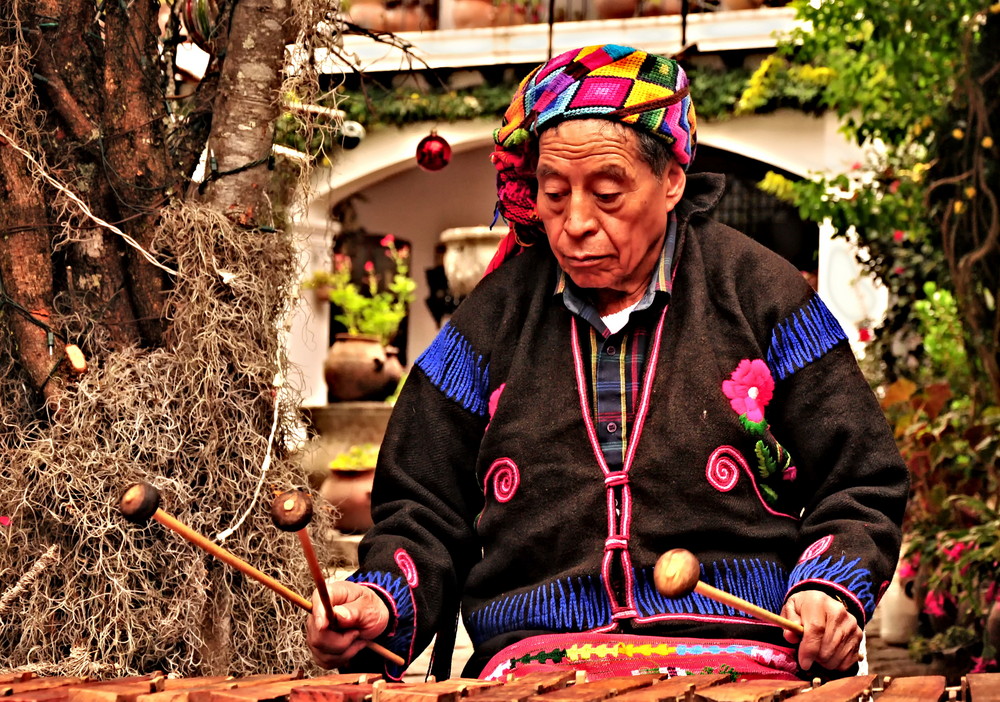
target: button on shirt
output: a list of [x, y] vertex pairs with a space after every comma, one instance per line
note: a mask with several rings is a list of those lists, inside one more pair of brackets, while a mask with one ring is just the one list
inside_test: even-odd
[[609, 468], [615, 470], [622, 468], [632, 424], [640, 398], [650, 338], [655, 330], [659, 314], [668, 302], [672, 290], [671, 270], [676, 242], [676, 220], [671, 213], [666, 239], [652, 279], [643, 296], [630, 313], [625, 327], [613, 333], [607, 326], [585, 292], [575, 286], [563, 271], [559, 272], [555, 295], [561, 295], [566, 309], [588, 324], [577, 324], [587, 376], [591, 415], [602, 451]]

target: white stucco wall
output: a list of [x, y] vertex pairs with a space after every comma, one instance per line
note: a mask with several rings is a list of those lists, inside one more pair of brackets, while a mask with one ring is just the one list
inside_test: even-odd
[[[492, 149], [492, 129], [496, 126], [492, 121], [454, 125], [411, 125], [403, 129], [386, 129], [371, 135], [356, 149], [342, 153], [335, 164], [317, 175], [313, 195], [298, 226], [304, 231], [323, 231], [331, 206], [351, 194], [362, 194], [365, 200], [356, 203], [360, 221], [369, 231], [395, 234], [412, 242], [413, 249], [412, 272], [418, 285], [417, 300], [411, 311], [407, 354], [411, 363], [433, 338], [438, 329], [424, 303], [428, 293], [424, 271], [434, 265], [434, 248], [442, 230], [452, 227], [490, 224], [495, 200], [495, 173], [487, 157]], [[781, 111], [777, 113], [698, 125], [700, 143], [752, 157], [799, 175], [847, 170], [861, 154], [837, 132], [834, 117], [811, 117], [795, 111]], [[885, 293], [859, 275], [851, 248], [842, 240], [832, 240], [829, 229], [820, 231], [820, 293], [852, 339], [857, 339], [857, 323], [864, 318], [879, 319], [885, 307]], [[313, 320], [299, 319], [292, 337], [292, 357], [303, 366], [307, 405], [326, 403], [321, 371], [328, 328], [312, 308]], [[451, 164], [440, 172], [428, 173], [416, 167], [414, 156], [416, 145], [434, 127], [455, 149]], [[306, 269], [328, 264], [314, 251], [315, 258]], [[307, 349], [303, 345], [310, 331], [315, 339]], [[303, 305], [302, 314], [309, 313], [309, 305]]]

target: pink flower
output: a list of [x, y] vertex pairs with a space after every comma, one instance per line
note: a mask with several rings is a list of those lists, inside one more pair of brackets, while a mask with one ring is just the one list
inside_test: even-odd
[[942, 592], [928, 592], [925, 598], [924, 605], [924, 612], [932, 616], [942, 617], [946, 615], [944, 608], [945, 598]]
[[893, 269], [893, 273], [897, 275], [901, 275], [905, 272], [905, 268], [898, 266]]
[[797, 468], [794, 466], [789, 466], [783, 470], [782, 475], [782, 479], [788, 481], [794, 481], [797, 477]]
[[997, 663], [996, 659], [984, 660], [984, 657], [973, 657], [971, 659], [974, 665], [969, 671], [969, 673], [986, 673]]
[[755, 422], [761, 422], [764, 417], [764, 409], [772, 398], [774, 387], [774, 382], [768, 367], [762, 359], [743, 359], [738, 365], [728, 380], [723, 381], [722, 388], [724, 393], [730, 400], [731, 407], [737, 414], [746, 415], [748, 420]]
[[900, 579], [911, 578], [915, 576], [917, 572], [917, 566], [919, 562], [919, 553], [918, 556], [910, 560], [905, 561], [899, 566], [898, 576]]
[[900, 180], [894, 180], [889, 186], [889, 193], [895, 194], [898, 190], [900, 186]]
[[895, 242], [902, 242], [905, 237], [905, 232], [897, 229], [893, 234], [893, 238]]
[[398, 251], [399, 256], [403, 258], [408, 258], [410, 250], [408, 246], [404, 245], [399, 248]]
[[365, 271], [370, 273], [374, 271], [375, 267], [374, 262], [369, 260], [365, 262], [364, 267]]
[[395, 241], [394, 235], [390, 234], [386, 234], [380, 241], [380, 245], [387, 248], [392, 246]]
[[871, 341], [872, 337], [871, 330], [866, 327], [860, 327], [858, 331], [858, 337], [860, 342], [867, 342]]
[[5, 527], [10, 525], [11, 521], [10, 517], [6, 516], [0, 516], [0, 526], [4, 526]]
[[851, 170], [860, 170], [862, 167], [862, 163], [860, 162], [854, 162], [851, 166]]
[[972, 544], [967, 542], [960, 542], [954, 544], [952, 547], [943, 549], [943, 553], [947, 559], [953, 562], [957, 562], [960, 558], [963, 552], [972, 548]]

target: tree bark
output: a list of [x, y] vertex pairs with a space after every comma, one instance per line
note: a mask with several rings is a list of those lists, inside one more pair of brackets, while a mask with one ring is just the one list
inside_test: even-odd
[[243, 226], [250, 227], [273, 224], [265, 193], [270, 174], [267, 166], [274, 133], [274, 123], [279, 111], [279, 92], [285, 60], [284, 24], [290, 16], [290, 0], [240, 0], [233, 9], [229, 36], [243, 38], [238, 42], [230, 41], [223, 67], [208, 146], [217, 166], [218, 177], [209, 172], [203, 199]]
[[[148, 252], [159, 211], [165, 201], [164, 195], [171, 183], [163, 141], [162, 123], [165, 116], [159, 78], [157, 37], [159, 4], [153, 0], [137, 0], [128, 5], [112, 2], [105, 3], [106, 14], [105, 31], [107, 45], [118, 49], [106, 53], [104, 79], [103, 143], [109, 181], [118, 197], [118, 210], [123, 218], [131, 218], [124, 229]], [[134, 302], [143, 336], [150, 345], [157, 346], [163, 342], [164, 281], [160, 271], [145, 260], [132, 247], [128, 247], [126, 255]]]
[[[24, 156], [7, 145], [0, 149], [0, 195], [6, 203], [0, 209], [0, 228], [3, 232], [3, 243], [0, 247], [0, 277], [5, 295], [40, 322], [47, 325], [51, 319], [53, 290], [47, 214], [38, 191], [32, 187], [32, 181]], [[53, 399], [58, 392], [58, 381], [46, 382], [57, 361], [61, 358], [62, 345], [57, 346], [59, 356], [51, 355], [46, 330], [33, 323], [12, 307], [6, 306], [4, 310], [16, 342], [20, 360], [36, 389], [42, 389], [47, 398]], [[11, 133], [7, 120], [0, 119], [5, 132]]]

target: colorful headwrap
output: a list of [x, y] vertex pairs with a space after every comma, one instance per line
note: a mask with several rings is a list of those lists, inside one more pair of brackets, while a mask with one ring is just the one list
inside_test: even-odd
[[530, 156], [531, 142], [545, 128], [566, 120], [595, 118], [624, 123], [663, 139], [669, 146], [676, 161], [686, 170], [693, 157], [696, 143], [696, 121], [694, 107], [689, 95], [687, 75], [676, 61], [632, 48], [612, 44], [586, 47], [561, 54], [536, 69], [522, 81], [494, 136], [496, 146], [491, 158], [497, 170], [498, 211], [511, 226], [511, 234], [503, 243], [490, 269], [512, 254], [518, 239], [532, 238], [541, 234], [541, 224], [536, 211], [537, 182]]

